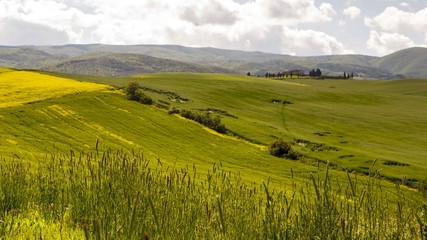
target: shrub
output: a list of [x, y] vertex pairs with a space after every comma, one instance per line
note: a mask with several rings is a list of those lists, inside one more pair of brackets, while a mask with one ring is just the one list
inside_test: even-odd
[[221, 117], [217, 116], [213, 118], [208, 114], [205, 114], [197, 113], [187, 110], [182, 110], [181, 115], [182, 116], [186, 118], [197, 122], [205, 126], [218, 132], [219, 133], [223, 133], [223, 134], [227, 133], [227, 130], [224, 124], [221, 123]]
[[383, 165], [394, 166], [411, 166], [408, 164], [395, 161], [388, 160], [384, 162], [383, 161]]
[[138, 89], [135, 94], [136, 101], [140, 101], [139, 102], [144, 104], [151, 105], [153, 102], [152, 98], [145, 94], [142, 90]]
[[139, 101], [139, 98], [137, 98], [137, 92], [140, 87], [138, 83], [136, 82], [128, 82], [125, 87], [125, 90], [127, 98], [131, 100], [138, 101]]
[[299, 154], [296, 152], [292, 150], [291, 144], [281, 139], [278, 139], [277, 141], [270, 145], [269, 150], [270, 154], [274, 156], [282, 158], [286, 158], [296, 160], [299, 158]]
[[153, 103], [153, 100], [141, 90], [139, 84], [136, 82], [128, 82], [125, 87], [125, 91], [126, 95], [129, 100], [138, 101], [141, 103], [145, 104], [150, 105]]
[[168, 110], [168, 114], [171, 114], [169, 115], [174, 114], [179, 114], [180, 113], [180, 109], [176, 107], [173, 107]]

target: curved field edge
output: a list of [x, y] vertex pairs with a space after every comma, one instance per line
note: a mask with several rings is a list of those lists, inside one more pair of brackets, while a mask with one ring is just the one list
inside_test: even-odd
[[268, 182], [249, 184], [242, 180], [240, 175], [223, 169], [223, 165], [213, 165], [207, 174], [198, 174], [197, 166], [178, 168], [157, 163], [153, 167], [141, 154], [111, 151], [101, 152], [96, 148], [96, 152], [80, 153], [71, 152], [67, 155], [52, 155], [50, 159], [35, 170], [23, 161], [9, 162], [1, 167], [0, 184], [0, 237], [17, 239], [34, 238], [51, 239], [55, 238], [68, 239], [139, 239], [143, 236], [147, 239], [237, 239], [395, 239], [414, 239], [423, 237], [423, 224], [427, 223], [426, 213], [427, 207], [414, 200], [398, 187], [386, 190], [383, 185], [375, 176], [375, 172], [368, 178], [360, 178], [348, 174], [346, 180], [334, 178], [326, 167], [322, 173], [313, 173], [306, 176], [302, 184], [293, 183], [279, 188], [272, 188]]

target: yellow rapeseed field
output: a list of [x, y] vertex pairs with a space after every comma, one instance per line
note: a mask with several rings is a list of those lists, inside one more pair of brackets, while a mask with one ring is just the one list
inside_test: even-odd
[[2, 68], [0, 68], [0, 108], [18, 106], [24, 104], [58, 97], [70, 94], [93, 91], [106, 90], [109, 86], [100, 84], [81, 82], [69, 79], [61, 78], [28, 71], [19, 71]]

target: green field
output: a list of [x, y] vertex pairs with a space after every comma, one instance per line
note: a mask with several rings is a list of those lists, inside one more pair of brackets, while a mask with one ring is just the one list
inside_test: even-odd
[[[1, 90], [5, 104], [0, 109], [0, 154], [5, 175], [0, 182], [0, 200], [21, 199], [24, 203], [14, 208], [9, 205], [2, 205], [0, 237], [21, 233], [18, 238], [35, 237], [28, 232], [38, 229], [46, 236], [64, 223], [49, 215], [39, 194], [46, 194], [62, 205], [78, 210], [78, 216], [60, 215], [72, 222], [66, 224], [69, 238], [97, 238], [98, 230], [110, 238], [132, 236], [133, 219], [115, 220], [108, 218], [116, 213], [123, 217], [133, 216], [131, 212], [138, 206], [150, 212], [148, 222], [140, 223], [156, 239], [173, 237], [173, 228], [181, 229], [178, 222], [170, 222], [169, 231], [158, 225], [172, 220], [164, 211], [179, 215], [185, 212], [176, 202], [184, 201], [181, 194], [190, 195], [193, 214], [200, 215], [204, 205], [215, 205], [216, 213], [213, 226], [202, 218], [192, 218], [196, 225], [187, 225], [182, 236], [223, 239], [236, 238], [247, 238], [247, 233], [251, 233], [253, 239], [292, 236], [298, 238], [312, 232], [311, 237], [361, 238], [393, 237], [410, 239], [418, 234], [416, 217], [422, 197], [414, 188], [427, 177], [427, 133], [427, 97], [425, 92], [427, 81], [419, 80], [377, 81], [344, 81], [297, 79], [278, 80], [230, 75], [173, 73], [145, 75], [123, 78], [111, 78], [20, 72], [28, 77], [59, 89], [44, 87], [34, 90], [33, 85], [23, 80], [18, 83], [12, 70], [1, 70], [0, 80], [14, 86]], [[169, 115], [166, 110], [172, 107], [218, 115], [229, 130], [229, 135], [222, 135], [177, 115]], [[151, 106], [128, 100], [122, 91], [105, 85], [110, 85], [121, 88], [131, 81], [137, 81], [156, 102]], [[292, 143], [292, 147], [303, 156], [297, 161], [273, 157], [266, 150], [279, 137]], [[33, 221], [36, 215], [49, 227], [36, 227], [20, 228], [9, 221], [15, 216], [10, 210], [24, 208], [30, 209], [15, 218], [21, 221]], [[142, 173], [127, 173], [126, 156], [134, 156], [136, 152], [143, 155], [137, 158], [145, 164], [137, 167]], [[122, 196], [113, 195], [103, 183], [117, 181], [131, 189]], [[376, 161], [377, 176], [413, 187], [396, 190], [393, 182], [373, 180], [363, 175], [373, 176], [372, 164]], [[17, 92], [15, 88], [19, 88], [18, 100], [26, 94], [37, 92], [37, 98], [9, 104], [7, 96], [14, 96]], [[139, 177], [154, 178], [153, 183], [159, 188], [138, 190]], [[287, 197], [292, 197], [292, 192], [298, 193], [296, 207], [292, 207], [292, 218], [281, 211], [290, 206]], [[73, 156], [91, 156], [78, 167], [79, 175], [67, 168], [74, 169]], [[331, 228], [324, 232], [317, 232], [316, 218], [328, 220]], [[62, 82], [68, 82], [82, 90], [67, 92], [60, 88]], [[79, 221], [86, 217], [100, 219], [91, 223], [89, 231]], [[254, 227], [253, 231], [239, 233], [237, 223]], [[160, 203], [169, 196], [174, 205], [170, 209]], [[253, 206], [254, 212], [232, 212], [245, 206]], [[30, 179], [40, 179], [35, 182], [38, 190], [31, 193]], [[140, 193], [158, 200], [153, 204], [149, 197], [137, 203]], [[180, 189], [175, 192], [170, 189], [170, 182], [172, 178]], [[105, 165], [102, 155], [108, 153], [113, 162]], [[97, 190], [102, 196], [112, 201], [104, 201], [98, 205]], [[186, 175], [192, 168], [198, 168], [194, 178]], [[73, 199], [75, 186], [83, 198]], [[327, 161], [332, 167], [323, 181]], [[121, 224], [129, 230], [110, 231]], [[15, 175], [23, 178], [10, 188]], [[212, 191], [209, 175], [217, 179]], [[307, 229], [298, 228], [296, 222], [305, 222]], [[136, 177], [135, 182], [123, 181], [123, 177]], [[156, 210], [162, 210], [163, 220], [157, 219]], [[378, 224], [379, 219], [391, 218], [387, 224]], [[128, 208], [116, 208], [114, 200]], [[191, 193], [184, 188], [187, 177]], [[224, 206], [229, 218], [224, 219], [222, 210]], [[248, 221], [246, 217], [255, 215], [261, 217]], [[285, 225], [282, 216], [293, 220]], [[341, 221], [341, 232], [334, 226]], [[109, 176], [104, 172], [114, 172], [119, 175]], [[255, 194], [248, 202], [243, 201], [251, 194]], [[360, 207], [359, 211], [351, 211], [347, 208]], [[142, 221], [145, 215], [141, 213], [136, 218]], [[357, 173], [350, 177], [344, 170]], [[62, 159], [59, 167], [53, 159]], [[396, 231], [384, 231], [390, 227], [396, 227]], [[216, 166], [220, 166], [221, 172], [215, 173]], [[135, 227], [143, 235], [144, 228]], [[84, 90], [89, 81], [92, 88]], [[264, 189], [263, 183], [269, 182], [269, 187]], [[317, 211], [304, 213], [312, 207]], [[251, 187], [259, 190], [256, 195]], [[7, 195], [15, 191], [23, 193]], [[224, 228], [234, 224], [236, 228]]]
[[11, 156], [16, 155], [33, 160], [44, 158], [46, 154], [73, 151], [94, 151], [97, 138], [101, 148], [122, 149], [140, 151], [148, 158], [154, 160], [159, 159], [166, 165], [176, 165], [182, 167], [195, 164], [203, 169], [209, 168], [215, 163], [223, 162], [226, 167], [241, 172], [245, 176], [259, 180], [266, 179], [271, 175], [282, 180], [291, 174], [290, 167], [297, 171], [309, 172], [311, 168], [295, 162], [284, 161], [271, 156], [257, 147], [242, 141], [213, 134], [199, 125], [166, 113], [153, 106], [147, 106], [127, 100], [124, 96], [113, 92], [96, 92], [69, 96], [13, 108], [0, 109], [2, 120], [1, 125], [3, 141], [0, 148], [3, 156]]
[[[169, 102], [171, 106], [175, 106], [186, 109], [202, 109], [213, 108], [223, 110], [236, 117], [223, 117], [223, 123], [234, 132], [254, 142], [269, 145], [278, 137], [294, 142], [299, 151], [310, 157], [330, 162], [346, 169], [366, 172], [373, 160], [378, 159], [381, 165], [382, 174], [391, 178], [407, 179], [416, 181], [427, 177], [427, 167], [426, 162], [427, 150], [427, 100], [426, 95], [427, 81], [422, 80], [370, 81], [313, 80], [301, 79], [276, 80], [261, 78], [226, 75], [198, 74], [166, 74], [143, 75], [130, 78], [88, 78], [82, 77], [77, 79], [120, 86], [130, 81], [138, 81], [141, 86], [156, 90], [175, 92], [180, 96], [190, 100], [183, 103], [171, 101], [167, 95], [146, 92], [155, 99]], [[312, 148], [313, 144], [303, 144], [307, 141], [326, 145], [323, 149]], [[272, 103], [273, 99], [290, 101], [292, 104]], [[384, 165], [384, 163], [394, 164], [398, 165]], [[410, 166], [398, 166], [407, 164]]]
[[[426, 178], [427, 167], [425, 161], [427, 154], [427, 122], [427, 99], [424, 93], [427, 83], [422, 80], [377, 81], [303, 80], [276, 80], [228, 75], [166, 73], [127, 78], [82, 78], [78, 79], [123, 87], [128, 81], [138, 81], [141, 86], [156, 90], [172, 92], [189, 101], [181, 102], [165, 94], [146, 92], [155, 99], [163, 101], [162, 105], [169, 107], [175, 106], [184, 109], [206, 109], [211, 108], [226, 111], [231, 116], [223, 116], [222, 121], [229, 129], [247, 140], [264, 145], [269, 145], [278, 137], [294, 142], [296, 150], [317, 161], [330, 162], [340, 168], [362, 172], [366, 172], [373, 160], [378, 159], [382, 170], [382, 174], [390, 178], [407, 179], [415, 181]], [[82, 150], [84, 145], [89, 145], [100, 138], [102, 144], [109, 144], [114, 148], [140, 148], [156, 157], [163, 158], [169, 162], [182, 157], [179, 148], [189, 156], [181, 162], [186, 162], [190, 159], [202, 159], [210, 164], [218, 160], [225, 161], [229, 159], [249, 159], [240, 150], [247, 147], [234, 147], [232, 140], [210, 135], [201, 130], [200, 136], [220, 139], [226, 145], [233, 146], [233, 150], [219, 146], [218, 150], [185, 132], [189, 127], [182, 127], [181, 131], [166, 126], [194, 125], [164, 114], [160, 109], [149, 107], [150, 113], [135, 108], [148, 108], [128, 101], [115, 93], [92, 93], [97, 96], [85, 95], [70, 96], [17, 108], [1, 109], [10, 112], [1, 114], [7, 139], [2, 145], [2, 151], [11, 153], [23, 149], [33, 155], [32, 148], [11, 144], [20, 141], [28, 145], [31, 141], [17, 134], [31, 124], [38, 123], [38, 128], [33, 129], [30, 135], [39, 142], [45, 141], [54, 143], [62, 150], [73, 147]], [[36, 146], [38, 152], [55, 145], [30, 143]], [[253, 148], [257, 153], [249, 153], [257, 160], [261, 154], [268, 158], [267, 154]], [[20, 124], [18, 129], [9, 128], [17, 118], [24, 122]], [[273, 103], [273, 99], [282, 101], [286, 100], [292, 104]], [[207, 157], [197, 151], [215, 153]], [[256, 162], [252, 168], [260, 168]], [[106, 115], [111, 117], [107, 119], [102, 118]], [[213, 150], [204, 150], [203, 146]], [[264, 169], [260, 172], [271, 172]], [[26, 119], [33, 123], [25, 123]], [[186, 137], [194, 140], [194, 144]], [[180, 145], [187, 145], [187, 149]], [[141, 119], [152, 118], [146, 121]], [[244, 146], [249, 145], [238, 142]]]

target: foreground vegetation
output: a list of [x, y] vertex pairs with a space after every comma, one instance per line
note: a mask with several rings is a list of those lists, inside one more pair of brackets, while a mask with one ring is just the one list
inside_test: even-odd
[[34, 172], [26, 162], [15, 159], [1, 166], [0, 185], [0, 238], [24, 239], [29, 238], [48, 239], [238, 239], [427, 239], [427, 209], [410, 199], [398, 185], [393, 191], [385, 190], [372, 168], [370, 178], [358, 178], [349, 174], [346, 181], [339, 181], [328, 173], [328, 167], [323, 174], [306, 175], [305, 185], [293, 184], [277, 189], [270, 188], [268, 181], [251, 185], [242, 180], [238, 174], [224, 170], [220, 164], [213, 165], [208, 175], [199, 174], [195, 165], [182, 168], [164, 166], [158, 161], [155, 167], [150, 167], [149, 161], [140, 154], [109, 151], [88, 153], [71, 153], [64, 155], [53, 155]]

